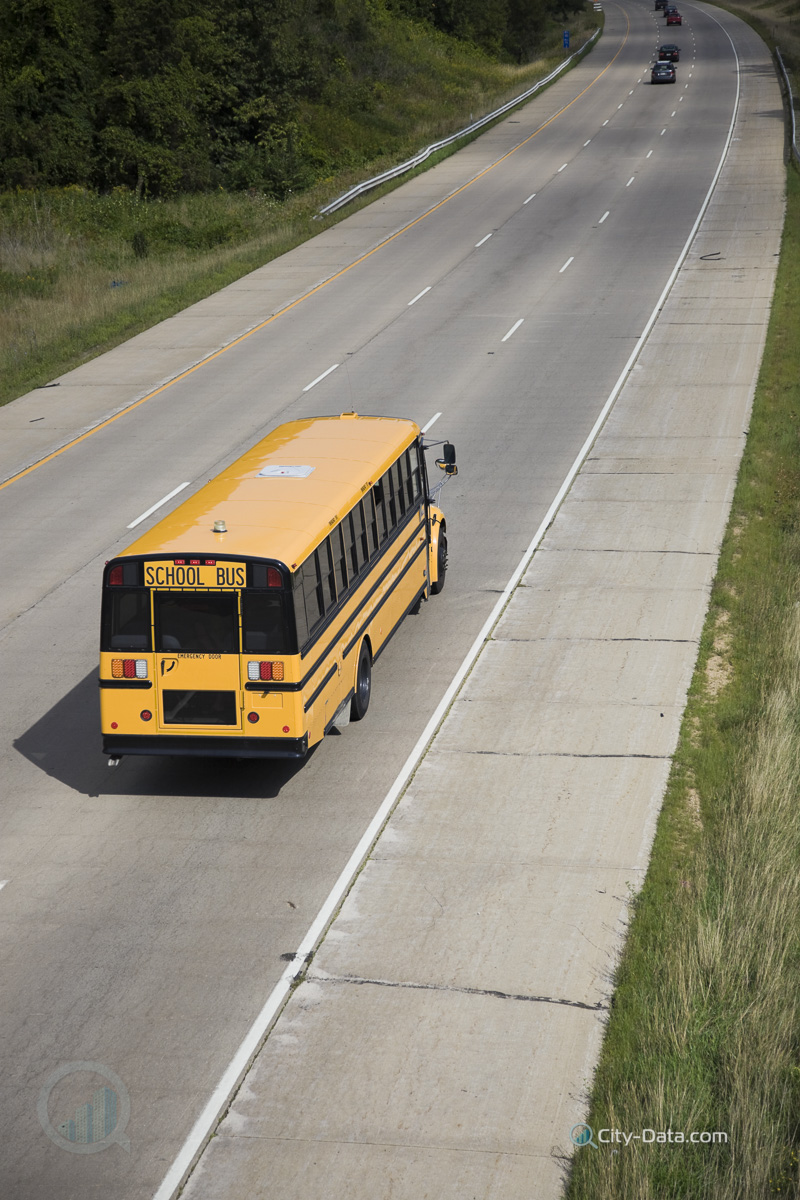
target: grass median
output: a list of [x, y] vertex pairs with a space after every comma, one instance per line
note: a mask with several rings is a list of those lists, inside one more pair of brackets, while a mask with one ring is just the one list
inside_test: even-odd
[[[789, 167], [787, 215], [771, 322], [747, 441], [685, 715], [644, 887], [633, 901], [626, 945], [616, 975], [612, 1010], [591, 1097], [589, 1121], [595, 1131], [678, 1130], [688, 1138], [684, 1144], [611, 1143], [576, 1150], [567, 1191], [569, 1200], [712, 1200], [800, 1195], [800, 706], [800, 228], [800, 175]], [[688, 1142], [689, 1133], [724, 1133], [728, 1139], [709, 1144]]]

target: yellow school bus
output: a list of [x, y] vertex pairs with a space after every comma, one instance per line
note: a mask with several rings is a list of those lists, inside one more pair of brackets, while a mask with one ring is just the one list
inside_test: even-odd
[[345, 414], [304, 419], [281, 425], [107, 565], [103, 579], [100, 687], [103, 748], [112, 766], [128, 754], [152, 754], [300, 758], [334, 725], [365, 717], [369, 705], [373, 664], [409, 611], [443, 587], [447, 562], [446, 520], [435, 501], [446, 477], [456, 473], [454, 448], [447, 442], [438, 464], [446, 476], [430, 493], [421, 430], [412, 420]]

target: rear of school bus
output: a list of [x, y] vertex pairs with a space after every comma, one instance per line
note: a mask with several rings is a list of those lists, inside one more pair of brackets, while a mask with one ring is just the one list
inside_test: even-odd
[[[339, 706], [353, 693], [352, 629], [362, 629], [374, 657], [416, 596], [427, 593], [429, 554], [417, 555], [390, 597], [384, 561], [367, 566], [329, 617], [312, 647], [299, 646], [293, 594], [296, 571], [399, 451], [419, 439], [419, 428], [410, 421], [345, 415], [341, 418], [314, 418], [281, 426], [106, 566], [104, 574], [100, 670], [101, 718], [104, 750], [114, 763], [127, 754], [224, 755], [234, 757], [301, 757], [323, 736]], [[428, 546], [431, 508], [426, 495], [420, 507], [419, 540]]]

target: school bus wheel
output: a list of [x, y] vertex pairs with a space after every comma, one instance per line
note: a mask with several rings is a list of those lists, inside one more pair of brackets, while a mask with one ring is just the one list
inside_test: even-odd
[[431, 590], [432, 594], [438, 594], [443, 590], [448, 562], [447, 551], [447, 537], [443, 528], [439, 533], [437, 547], [437, 576], [436, 581], [431, 584]]
[[360, 647], [354, 694], [351, 703], [351, 720], [362, 720], [367, 712], [369, 706], [371, 691], [372, 659], [368, 642], [365, 638]]

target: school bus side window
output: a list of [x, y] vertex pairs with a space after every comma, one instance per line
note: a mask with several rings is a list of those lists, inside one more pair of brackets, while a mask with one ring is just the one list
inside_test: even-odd
[[312, 634], [323, 618], [324, 612], [321, 583], [318, 573], [316, 552], [313, 552], [303, 565], [302, 570], [303, 591], [308, 633]]
[[372, 488], [372, 495], [374, 503], [377, 523], [378, 542], [381, 544], [386, 540], [390, 526], [388, 522], [388, 497], [385, 490], [385, 482], [383, 478]]
[[332, 537], [334, 546], [337, 592], [340, 598], [347, 589], [352, 570], [352, 560], [351, 553], [352, 537], [349, 516], [346, 516], [333, 532]]
[[404, 455], [406, 486], [409, 505], [413, 505], [418, 500], [421, 489], [419, 483], [419, 470], [417, 465], [415, 468], [416, 456], [415, 448], [409, 448]]
[[302, 567], [294, 574], [293, 600], [298, 650], [304, 646], [309, 636], [309, 624], [306, 613], [306, 604], [303, 587], [303, 569]]
[[381, 480], [381, 486], [383, 498], [383, 506], [386, 514], [387, 526], [387, 530], [390, 535], [397, 523], [396, 506], [393, 492], [391, 476], [391, 470], [388, 470], [383, 476]]
[[374, 489], [371, 489], [362, 500], [361, 505], [366, 523], [367, 539], [364, 544], [365, 556], [367, 560], [377, 552], [379, 545], [378, 527]]
[[398, 524], [407, 511], [407, 498], [405, 486], [405, 480], [406, 476], [404, 468], [404, 457], [402, 456], [391, 468], [396, 497]]
[[317, 551], [322, 584], [324, 607], [326, 613], [336, 604], [336, 586], [332, 552], [330, 538], [326, 538]]

